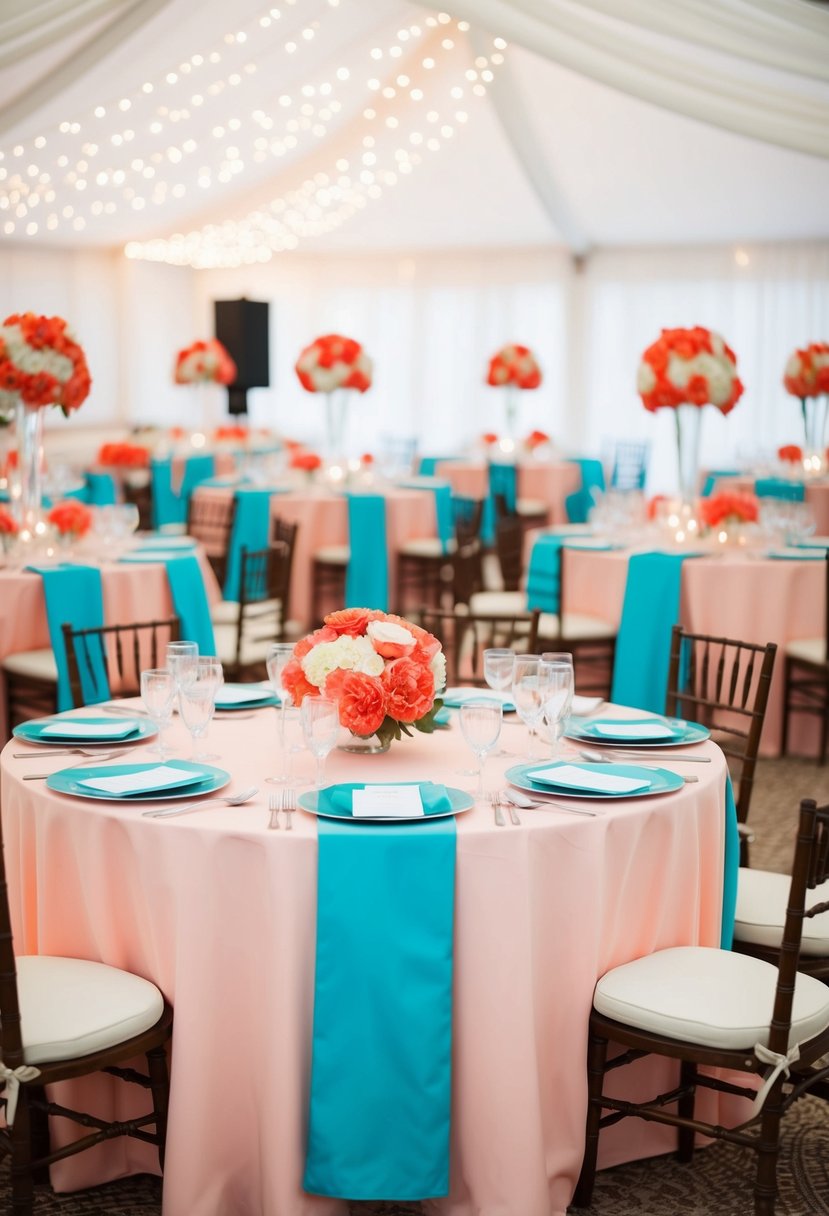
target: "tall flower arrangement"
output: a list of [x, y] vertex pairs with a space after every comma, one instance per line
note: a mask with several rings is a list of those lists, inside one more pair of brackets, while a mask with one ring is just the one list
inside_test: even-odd
[[183, 348], [177, 354], [174, 369], [174, 383], [179, 384], [212, 383], [227, 385], [233, 383], [237, 374], [236, 364], [224, 346], [216, 339], [210, 339], [206, 341], [198, 340]]
[[696, 491], [700, 411], [709, 402], [725, 415], [732, 410], [745, 389], [737, 373], [736, 356], [721, 336], [703, 326], [689, 328], [663, 329], [658, 340], [644, 351], [637, 373], [637, 388], [646, 409], [651, 412], [670, 407], [675, 413], [681, 494], [685, 500], [692, 500]]
[[[373, 363], [358, 341], [338, 334], [328, 334], [319, 337], [302, 350], [295, 365], [296, 374], [303, 388], [310, 393], [324, 393], [326, 397], [326, 414], [327, 444], [329, 456], [336, 457], [342, 455], [347, 407], [347, 393], [353, 391], [364, 393], [372, 386]], [[339, 403], [334, 400], [335, 392], [339, 394]]]
[[327, 615], [322, 627], [298, 642], [282, 676], [283, 686], [297, 706], [307, 696], [325, 696], [337, 700], [341, 725], [363, 739], [376, 735], [385, 746], [414, 730], [432, 733], [435, 715], [442, 703], [436, 695], [444, 687], [446, 675], [445, 657], [438, 639], [420, 627], [400, 617], [377, 610], [351, 608]]
[[824, 440], [829, 404], [829, 342], [814, 342], [793, 352], [786, 364], [783, 380], [784, 386], [789, 393], [800, 400], [803, 420], [807, 467], [819, 472], [822, 464]]
[[506, 391], [506, 422], [510, 437], [514, 434], [517, 412], [517, 392], [537, 389], [542, 381], [541, 369], [535, 356], [529, 347], [514, 343], [503, 346], [490, 359], [487, 370], [486, 383], [494, 387], [503, 387]]

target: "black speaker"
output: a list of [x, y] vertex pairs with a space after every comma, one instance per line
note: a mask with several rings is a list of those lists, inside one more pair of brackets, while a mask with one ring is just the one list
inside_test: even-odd
[[229, 413], [234, 414], [247, 413], [246, 391], [251, 388], [269, 386], [269, 308], [268, 302], [257, 302], [245, 299], [228, 301], [214, 301], [215, 323], [215, 337], [226, 347], [237, 366], [237, 378], [229, 388]]

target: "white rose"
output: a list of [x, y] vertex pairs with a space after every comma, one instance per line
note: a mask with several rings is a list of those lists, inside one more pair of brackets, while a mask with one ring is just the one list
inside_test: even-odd
[[371, 621], [367, 628], [367, 634], [373, 643], [383, 645], [388, 644], [410, 648], [414, 647], [415, 643], [414, 635], [407, 629], [392, 622], [382, 621]]
[[430, 669], [433, 674], [436, 694], [444, 690], [446, 682], [446, 659], [443, 651], [439, 650], [433, 657], [430, 663]]

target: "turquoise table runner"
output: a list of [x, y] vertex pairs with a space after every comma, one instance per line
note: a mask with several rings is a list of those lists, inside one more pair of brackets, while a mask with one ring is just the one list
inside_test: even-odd
[[565, 509], [570, 523], [587, 523], [589, 512], [595, 503], [594, 490], [603, 493], [605, 489], [605, 480], [602, 462], [593, 458], [570, 458], [569, 462], [580, 466], [582, 481], [581, 488], [565, 498]]
[[215, 464], [213, 455], [194, 455], [186, 458], [181, 487], [177, 493], [172, 486], [172, 458], [156, 459], [151, 460], [151, 472], [153, 527], [157, 528], [170, 524], [181, 524], [186, 522], [188, 498], [198, 484], [214, 476]]
[[316, 970], [308, 1144], [303, 1188], [310, 1193], [359, 1200], [417, 1200], [449, 1193], [453, 936], [456, 833], [453, 818], [428, 822], [367, 824], [319, 819]]
[[691, 553], [648, 552], [630, 557], [620, 625], [616, 645], [611, 700], [616, 703], [660, 714], [664, 711], [669, 667], [671, 631], [679, 616], [681, 572], [682, 564]]
[[716, 483], [721, 478], [740, 476], [740, 471], [733, 469], [717, 469], [715, 470], [709, 470], [701, 491], [701, 497], [708, 497], [713, 493]]
[[758, 498], [772, 498], [795, 502], [805, 502], [805, 486], [804, 481], [770, 477], [757, 479], [755, 483], [755, 492]]
[[[75, 629], [100, 628], [104, 623], [101, 571], [96, 567], [69, 565], [56, 567], [26, 567], [42, 577], [51, 645], [54, 653], [58, 672], [57, 687], [57, 708], [60, 713], [73, 707], [67, 659], [62, 632], [62, 624], [69, 624]], [[106, 669], [99, 646], [86, 647], [86, 658], [82, 652], [79, 664], [83, 703], [89, 704], [108, 699], [110, 695]]]
[[210, 610], [201, 567], [195, 554], [186, 554], [164, 557], [174, 609], [180, 621], [180, 639], [198, 643], [200, 655], [212, 656], [216, 653]]
[[725, 785], [725, 822], [723, 898], [721, 930], [721, 949], [732, 949], [737, 896], [740, 847], [735, 801], [730, 775], [726, 774]]
[[380, 494], [348, 494], [349, 532], [349, 546], [350, 556], [346, 577], [346, 607], [366, 607], [388, 611], [388, 555], [386, 533], [385, 498]]
[[422, 456], [419, 460], [417, 471], [419, 475], [428, 476], [434, 476], [438, 465], [442, 462], [457, 459], [459, 457], [447, 456]]
[[86, 500], [89, 504], [98, 506], [113, 505], [118, 501], [114, 477], [108, 473], [101, 473], [87, 472], [85, 476], [86, 482]]
[[517, 513], [517, 471], [514, 464], [490, 463], [488, 467], [488, 493], [485, 499], [480, 533], [482, 541], [487, 546], [494, 545], [497, 517], [495, 494], [504, 496], [508, 514]]
[[236, 507], [233, 527], [228, 547], [228, 562], [223, 592], [225, 600], [238, 601], [242, 549], [262, 550], [268, 547], [270, 527], [270, 501], [274, 490], [240, 488], [235, 493]]

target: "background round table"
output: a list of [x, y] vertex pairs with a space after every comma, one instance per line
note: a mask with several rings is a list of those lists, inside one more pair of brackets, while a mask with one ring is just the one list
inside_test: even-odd
[[[517, 464], [518, 481], [517, 492], [520, 499], [542, 500], [548, 507], [550, 524], [567, 523], [565, 497], [581, 488], [581, 473], [578, 465], [567, 461], [524, 461]], [[449, 481], [456, 495], [473, 498], [484, 498], [489, 494], [488, 467], [485, 462], [441, 460], [436, 471], [436, 475]]]

